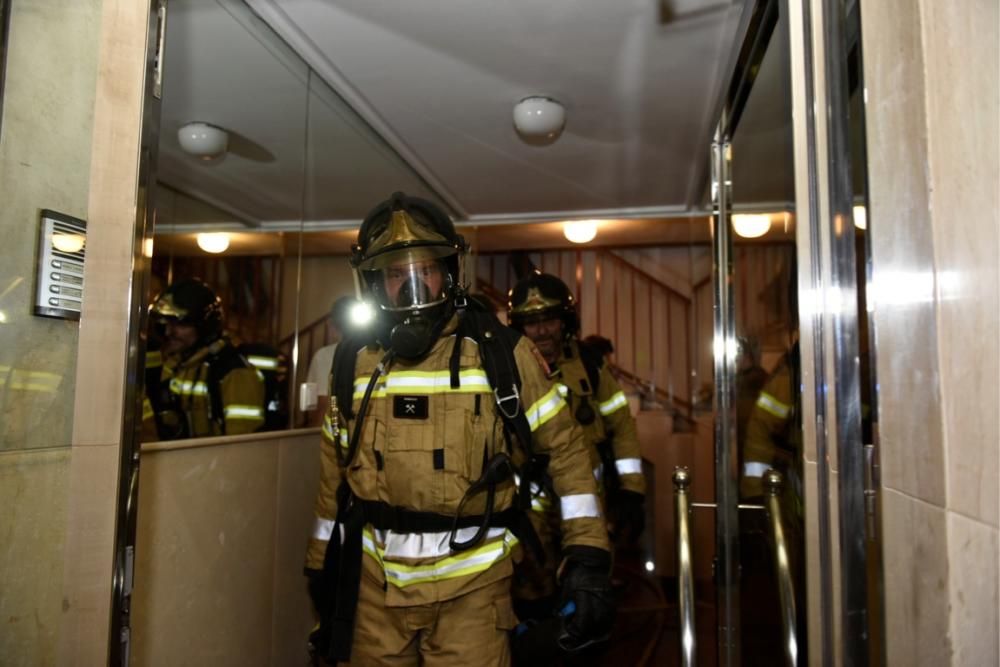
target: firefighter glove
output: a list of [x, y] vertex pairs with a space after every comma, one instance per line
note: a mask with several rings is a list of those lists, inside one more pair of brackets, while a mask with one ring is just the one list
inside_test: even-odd
[[565, 617], [559, 643], [565, 651], [572, 653], [607, 639], [611, 632], [615, 614], [615, 606], [610, 581], [610, 554], [602, 549], [585, 546], [570, 546], [565, 549], [566, 558], [562, 574], [562, 605], [573, 604], [574, 612]]

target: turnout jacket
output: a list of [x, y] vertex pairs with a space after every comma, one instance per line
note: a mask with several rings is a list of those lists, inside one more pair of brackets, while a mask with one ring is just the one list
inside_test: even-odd
[[788, 478], [795, 469], [801, 449], [801, 439], [796, 418], [796, 400], [794, 394], [792, 369], [787, 356], [765, 384], [758, 397], [748, 423], [743, 454], [743, 468], [741, 482], [741, 495], [748, 498], [763, 495], [762, 475], [770, 468], [775, 468]]
[[626, 396], [605, 362], [599, 365], [599, 380], [595, 389], [581, 357], [579, 343], [574, 339], [564, 345], [553, 375], [560, 393], [567, 401], [570, 413], [580, 425], [589, 448], [595, 475], [599, 480], [602, 476], [601, 458], [597, 450], [599, 444], [609, 441], [622, 489], [645, 494], [645, 481], [642, 471], [640, 447], [635, 422], [631, 414]]
[[[507, 452], [508, 444], [476, 342], [469, 338], [461, 339], [459, 387], [451, 388], [449, 361], [456, 343], [454, 321], [420, 361], [394, 360], [379, 379], [372, 394], [355, 458], [346, 469], [340, 465], [336, 449], [346, 452], [355, 424], [333, 404], [323, 423], [321, 482], [315, 506], [316, 523], [307, 551], [306, 569], [321, 571], [329, 539], [342, 539], [335, 531], [338, 486], [346, 481], [357, 500], [382, 502], [401, 509], [455, 516], [467, 488], [481, 476], [486, 461], [499, 452]], [[468, 551], [451, 551], [448, 532], [407, 533], [365, 526], [363, 538], [363, 576], [371, 576], [385, 585], [387, 606], [420, 605], [450, 600], [512, 575], [511, 555], [518, 541], [507, 527], [490, 527], [482, 541]], [[548, 471], [561, 504], [564, 544], [609, 548], [589, 456], [583, 439], [556, 387], [547, 380], [539, 352], [527, 337], [521, 337], [512, 353], [521, 379], [520, 402], [531, 431], [533, 453], [549, 456]], [[355, 367], [353, 410], [355, 414], [384, 349], [373, 346], [358, 351]], [[513, 507], [516, 489], [513, 477], [496, 486], [495, 513]], [[461, 511], [464, 516], [484, 513], [486, 492], [470, 496]], [[458, 529], [458, 540], [467, 541], [478, 529], [471, 527]]]
[[156, 419], [180, 420], [177, 437], [201, 437], [250, 433], [259, 429], [264, 424], [264, 378], [225, 338], [221, 338], [185, 357], [174, 355], [161, 358], [158, 350], [147, 354], [147, 383], [154, 379], [156, 365], [160, 364], [158, 384], [147, 384], [143, 405], [143, 441], [159, 440]]

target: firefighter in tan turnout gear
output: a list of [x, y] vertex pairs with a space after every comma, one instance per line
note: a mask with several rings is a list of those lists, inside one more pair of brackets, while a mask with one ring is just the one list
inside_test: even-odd
[[173, 284], [158, 297], [151, 308], [150, 317], [159, 329], [160, 349], [147, 352], [146, 393], [143, 405], [143, 441], [149, 441], [250, 433], [259, 429], [265, 422], [264, 403], [264, 376], [238, 352], [223, 332], [223, 310], [220, 300], [209, 286], [194, 277]]
[[614, 618], [609, 583], [610, 554], [595, 481], [581, 438], [559, 393], [547, 380], [530, 341], [474, 308], [464, 296], [462, 266], [465, 246], [446, 214], [430, 202], [397, 193], [373, 209], [363, 223], [351, 258], [377, 314], [371, 338], [350, 337], [337, 347], [332, 378], [331, 407], [323, 426], [321, 483], [315, 507], [316, 521], [305, 564], [311, 592], [321, 622], [310, 638], [315, 654], [327, 662], [350, 660], [355, 665], [506, 665], [510, 662], [509, 632], [516, 624], [510, 597], [512, 558], [532, 541], [525, 515], [527, 485], [516, 486], [512, 454], [545, 464], [561, 505], [565, 557], [560, 570], [565, 600], [574, 602], [576, 612], [566, 618], [559, 640], [569, 650], [608, 634]]
[[[568, 406], [570, 414], [584, 432], [587, 445], [588, 463], [599, 483], [613, 524], [613, 532], [622, 535], [629, 541], [636, 540], [643, 531], [645, 482], [642, 472], [640, 448], [635, 423], [622, 389], [606, 364], [602, 352], [578, 341], [579, 323], [574, 298], [568, 287], [557, 276], [536, 272], [519, 282], [509, 293], [508, 314], [510, 325], [533, 341], [551, 369], [550, 376]], [[558, 532], [557, 507], [543, 495], [535, 499], [533, 520], [547, 552], [546, 566], [540, 567], [528, 557], [515, 574], [515, 605], [522, 616], [545, 617], [551, 610], [555, 572], [549, 563], [558, 562], [560, 538]]]

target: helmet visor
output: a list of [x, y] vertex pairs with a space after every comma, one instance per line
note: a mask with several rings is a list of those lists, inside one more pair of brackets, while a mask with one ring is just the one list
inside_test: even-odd
[[384, 310], [395, 311], [403, 311], [426, 308], [444, 302], [448, 297], [452, 284], [452, 278], [444, 261], [439, 259], [417, 259], [413, 261], [399, 261], [380, 269], [373, 269], [365, 272], [379, 306]]

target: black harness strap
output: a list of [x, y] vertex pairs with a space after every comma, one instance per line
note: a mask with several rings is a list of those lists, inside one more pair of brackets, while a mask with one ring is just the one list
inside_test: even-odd
[[456, 334], [455, 339], [451, 355], [449, 360], [450, 380], [450, 385], [452, 389], [456, 389], [460, 388], [460, 370], [461, 352], [463, 340], [463, 336]]

